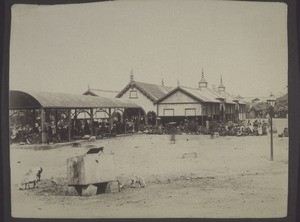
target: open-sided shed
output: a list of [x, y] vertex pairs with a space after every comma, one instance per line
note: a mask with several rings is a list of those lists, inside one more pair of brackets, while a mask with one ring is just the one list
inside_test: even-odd
[[[109, 128], [110, 132], [112, 128], [112, 119], [117, 112], [124, 114], [127, 109], [135, 109], [139, 114], [141, 110], [141, 107], [130, 101], [114, 98], [99, 97], [52, 92], [34, 91], [26, 91], [10, 90], [10, 116], [12, 116], [18, 112], [31, 109], [34, 120], [39, 115], [42, 134], [42, 142], [45, 142], [45, 121], [49, 115], [53, 115], [55, 118], [55, 127], [57, 130], [58, 117], [58, 113], [63, 112], [67, 118], [69, 123], [68, 132], [68, 139], [71, 140], [71, 125], [72, 119], [76, 119], [80, 113], [87, 113], [92, 124], [95, 115], [99, 112], [104, 112], [107, 117], [108, 117], [110, 126]], [[95, 132], [91, 132], [92, 135]]]

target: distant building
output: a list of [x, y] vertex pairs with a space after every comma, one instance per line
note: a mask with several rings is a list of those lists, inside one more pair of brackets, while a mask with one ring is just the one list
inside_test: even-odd
[[260, 102], [265, 102], [267, 101], [267, 97], [242, 97], [242, 99], [246, 102], [250, 104], [254, 104]]

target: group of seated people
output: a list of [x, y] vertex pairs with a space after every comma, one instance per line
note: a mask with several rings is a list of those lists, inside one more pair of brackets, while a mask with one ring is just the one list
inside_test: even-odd
[[[220, 136], [248, 136], [252, 135], [254, 136], [267, 135], [269, 131], [269, 124], [263, 120], [264, 121], [256, 120], [253, 123], [249, 120], [247, 124], [240, 122], [234, 123], [230, 122], [226, 124], [224, 123], [218, 124], [216, 132], [217, 131], [218, 132]], [[272, 132], [275, 132], [274, 128]]]
[[[225, 123], [226, 122], [209, 121], [208, 126], [204, 126], [192, 120], [190, 121], [183, 121], [178, 123], [174, 123], [170, 124], [168, 123], [156, 125], [146, 125], [141, 127], [141, 131], [148, 134], [170, 134], [174, 133], [179, 134], [185, 133], [186, 134], [200, 134], [207, 135], [217, 133], [221, 136], [242, 136], [251, 135], [256, 136], [263, 135], [267, 135], [269, 131], [269, 123], [263, 120], [256, 120], [251, 122], [250, 119], [247, 123], [240, 121], [234, 122], [230, 121]], [[273, 127], [273, 133], [276, 133], [278, 131]]]

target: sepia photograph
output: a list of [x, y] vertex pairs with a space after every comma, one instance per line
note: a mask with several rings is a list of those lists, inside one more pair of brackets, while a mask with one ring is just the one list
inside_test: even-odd
[[288, 50], [288, 5], [280, 2], [228, 1], [219, 0], [117, 0], [99, 2], [45, 5], [16, 3], [11, 6], [11, 18], [9, 56], [9, 144], [11, 217], [16, 218], [241, 218], [285, 218], [288, 212], [289, 174], [289, 157]]

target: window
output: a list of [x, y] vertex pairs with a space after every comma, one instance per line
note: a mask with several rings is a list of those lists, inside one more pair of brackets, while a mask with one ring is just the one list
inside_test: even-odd
[[164, 116], [174, 116], [174, 109], [165, 109], [163, 110]]
[[137, 90], [133, 90], [131, 91], [130, 92], [130, 98], [137, 98]]
[[196, 111], [195, 108], [186, 108], [185, 111], [185, 116], [195, 116], [196, 115]]

